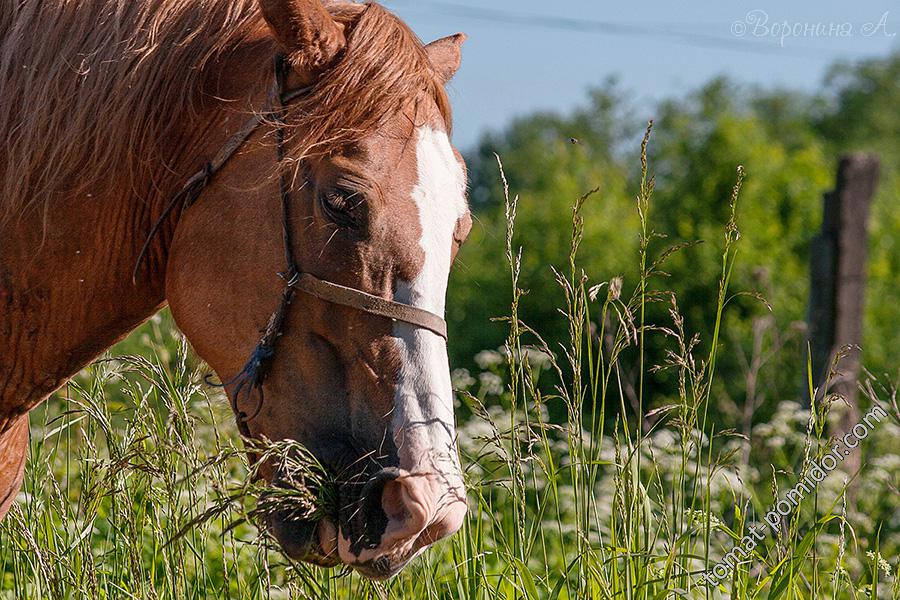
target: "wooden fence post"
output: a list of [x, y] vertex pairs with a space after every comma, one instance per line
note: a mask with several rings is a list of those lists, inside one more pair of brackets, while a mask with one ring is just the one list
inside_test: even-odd
[[[868, 253], [868, 224], [871, 201], [878, 186], [880, 164], [877, 155], [851, 154], [840, 159], [835, 190], [825, 194], [822, 230], [813, 241], [811, 247], [811, 284], [809, 314], [809, 334], [815, 385], [820, 388], [818, 401], [827, 393], [822, 387], [833, 359], [842, 348], [851, 347], [839, 366], [840, 376], [832, 380], [831, 392], [842, 395], [849, 405], [842, 416], [837, 434], [847, 433], [860, 419], [857, 388], [861, 367], [859, 347], [862, 343], [864, 295], [866, 280], [866, 264]], [[860, 465], [858, 452], [847, 457], [844, 463], [846, 472], [854, 474]]]

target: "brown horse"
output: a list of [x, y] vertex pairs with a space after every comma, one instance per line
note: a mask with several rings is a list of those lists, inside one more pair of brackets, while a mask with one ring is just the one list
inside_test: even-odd
[[[299, 441], [339, 478], [339, 517], [310, 524], [275, 515], [269, 525], [288, 555], [322, 564], [348, 563], [370, 578], [391, 576], [425, 547], [460, 528], [465, 512], [465, 494], [457, 457], [446, 342], [437, 331], [419, 324], [417, 314], [441, 323], [449, 269], [471, 223], [465, 199], [465, 165], [449, 143], [450, 114], [444, 86], [459, 66], [462, 34], [423, 46], [402, 22], [377, 5], [293, 0], [18, 0], [0, 6], [0, 154], [0, 516], [7, 511], [20, 485], [27, 441], [27, 413], [108, 347], [166, 304], [197, 352], [226, 383], [253, 374], [250, 389], [227, 386], [243, 432], [255, 438]], [[345, 302], [293, 285], [301, 271], [332, 290], [352, 288]], [[261, 115], [245, 139], [234, 137], [252, 115]], [[277, 485], [283, 475], [264, 465], [264, 477]], [[375, 296], [387, 308], [379, 312], [360, 300]], [[188, 198], [183, 183], [199, 170], [193, 192]], [[230, 145], [233, 151], [215, 170], [210, 165]], [[289, 284], [276, 275], [285, 272], [285, 249], [289, 256]], [[272, 312], [286, 298], [273, 332]], [[282, 72], [271, 65], [282, 54]]]

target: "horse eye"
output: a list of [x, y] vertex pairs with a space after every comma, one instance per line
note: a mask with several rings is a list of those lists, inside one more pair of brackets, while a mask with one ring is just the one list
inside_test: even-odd
[[320, 197], [320, 203], [325, 216], [339, 227], [350, 228], [358, 228], [361, 224], [360, 208], [363, 202], [363, 197], [361, 193], [335, 188], [322, 193]]

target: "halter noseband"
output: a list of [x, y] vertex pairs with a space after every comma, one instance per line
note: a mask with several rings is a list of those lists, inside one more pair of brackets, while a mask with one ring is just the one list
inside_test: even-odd
[[[290, 216], [292, 193], [290, 179], [280, 167], [279, 180], [282, 214], [282, 231], [286, 268], [285, 272], [278, 274], [285, 282], [278, 309], [271, 315], [263, 334], [242, 371], [233, 379], [223, 383], [223, 387], [234, 386], [232, 405], [238, 418], [238, 426], [244, 436], [249, 437], [247, 423], [259, 413], [263, 404], [262, 385], [271, 367], [277, 341], [281, 335], [287, 312], [293, 298], [298, 291], [336, 305], [340, 305], [426, 329], [447, 340], [447, 329], [445, 320], [437, 314], [403, 303], [390, 300], [355, 289], [320, 279], [299, 269], [295, 261]], [[276, 126], [276, 154], [279, 167], [284, 160], [285, 122], [286, 105], [291, 101], [309, 92], [313, 86], [285, 90], [285, 82], [289, 66], [282, 55], [275, 57], [275, 80], [267, 108], [249, 119], [240, 130], [230, 137], [210, 161], [190, 178], [170, 202], [154, 225], [140, 253], [134, 272], [135, 281], [152, 240], [171, 213], [180, 205], [182, 211], [192, 206], [215, 175], [219, 172], [269, 116], [273, 118]], [[260, 401], [254, 413], [250, 416], [239, 410], [238, 399], [242, 396], [249, 398], [257, 388], [260, 394]]]

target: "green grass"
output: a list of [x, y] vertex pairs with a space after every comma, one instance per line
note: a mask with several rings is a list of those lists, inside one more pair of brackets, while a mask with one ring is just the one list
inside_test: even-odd
[[[749, 438], [710, 420], [707, 408], [716, 401], [716, 358], [730, 347], [722, 341], [730, 299], [743, 292], [728, 285], [740, 250], [738, 198], [743, 173], [739, 168], [720, 245], [722, 261], [717, 296], [709, 300], [714, 339], [702, 341], [685, 329], [675, 296], [665, 290], [664, 261], [681, 246], [670, 247], [653, 232], [653, 182], [646, 160], [646, 139], [636, 206], [640, 219], [640, 278], [629, 288], [613, 273], [596, 280], [579, 269], [579, 253], [611, 251], [580, 247], [583, 205], [596, 200], [590, 193], [574, 202], [569, 262], [556, 268], [557, 290], [531, 291], [558, 295], [561, 317], [569, 323], [567, 340], [547, 340], [519, 309], [518, 271], [523, 251], [515, 243], [516, 198], [507, 192], [507, 258], [510, 264], [509, 335], [505, 346], [476, 356], [481, 372], [454, 371], [460, 418], [460, 447], [469, 490], [470, 514], [460, 534], [440, 543], [389, 583], [368, 583], [352, 573], [291, 564], [251, 522], [260, 510], [227, 401], [203, 384], [204, 369], [196, 365], [167, 317], [159, 315], [108, 358], [92, 366], [32, 414], [32, 441], [24, 488], [15, 507], [0, 527], [0, 598], [383, 598], [464, 599], [900, 598], [897, 557], [900, 544], [898, 415], [878, 425], [861, 446], [863, 468], [846, 495], [845, 475], [835, 471], [782, 522], [780, 535], [769, 534], [717, 589], [704, 587], [698, 574], [716, 564], [809, 468], [811, 461], [829, 450], [828, 428], [841, 404], [831, 399], [808, 411], [790, 400], [766, 399], [778, 406], [772, 421], [755, 425]], [[678, 397], [659, 400], [644, 384], [644, 374], [663, 369], [678, 381]], [[896, 393], [881, 379], [869, 378], [865, 397], [896, 412]], [[645, 364], [644, 343], [649, 336], [663, 336], [671, 348], [664, 365]], [[645, 321], [651, 302], [667, 306], [670, 320], [656, 324]], [[298, 510], [316, 511], [316, 497], [301, 497]]]

